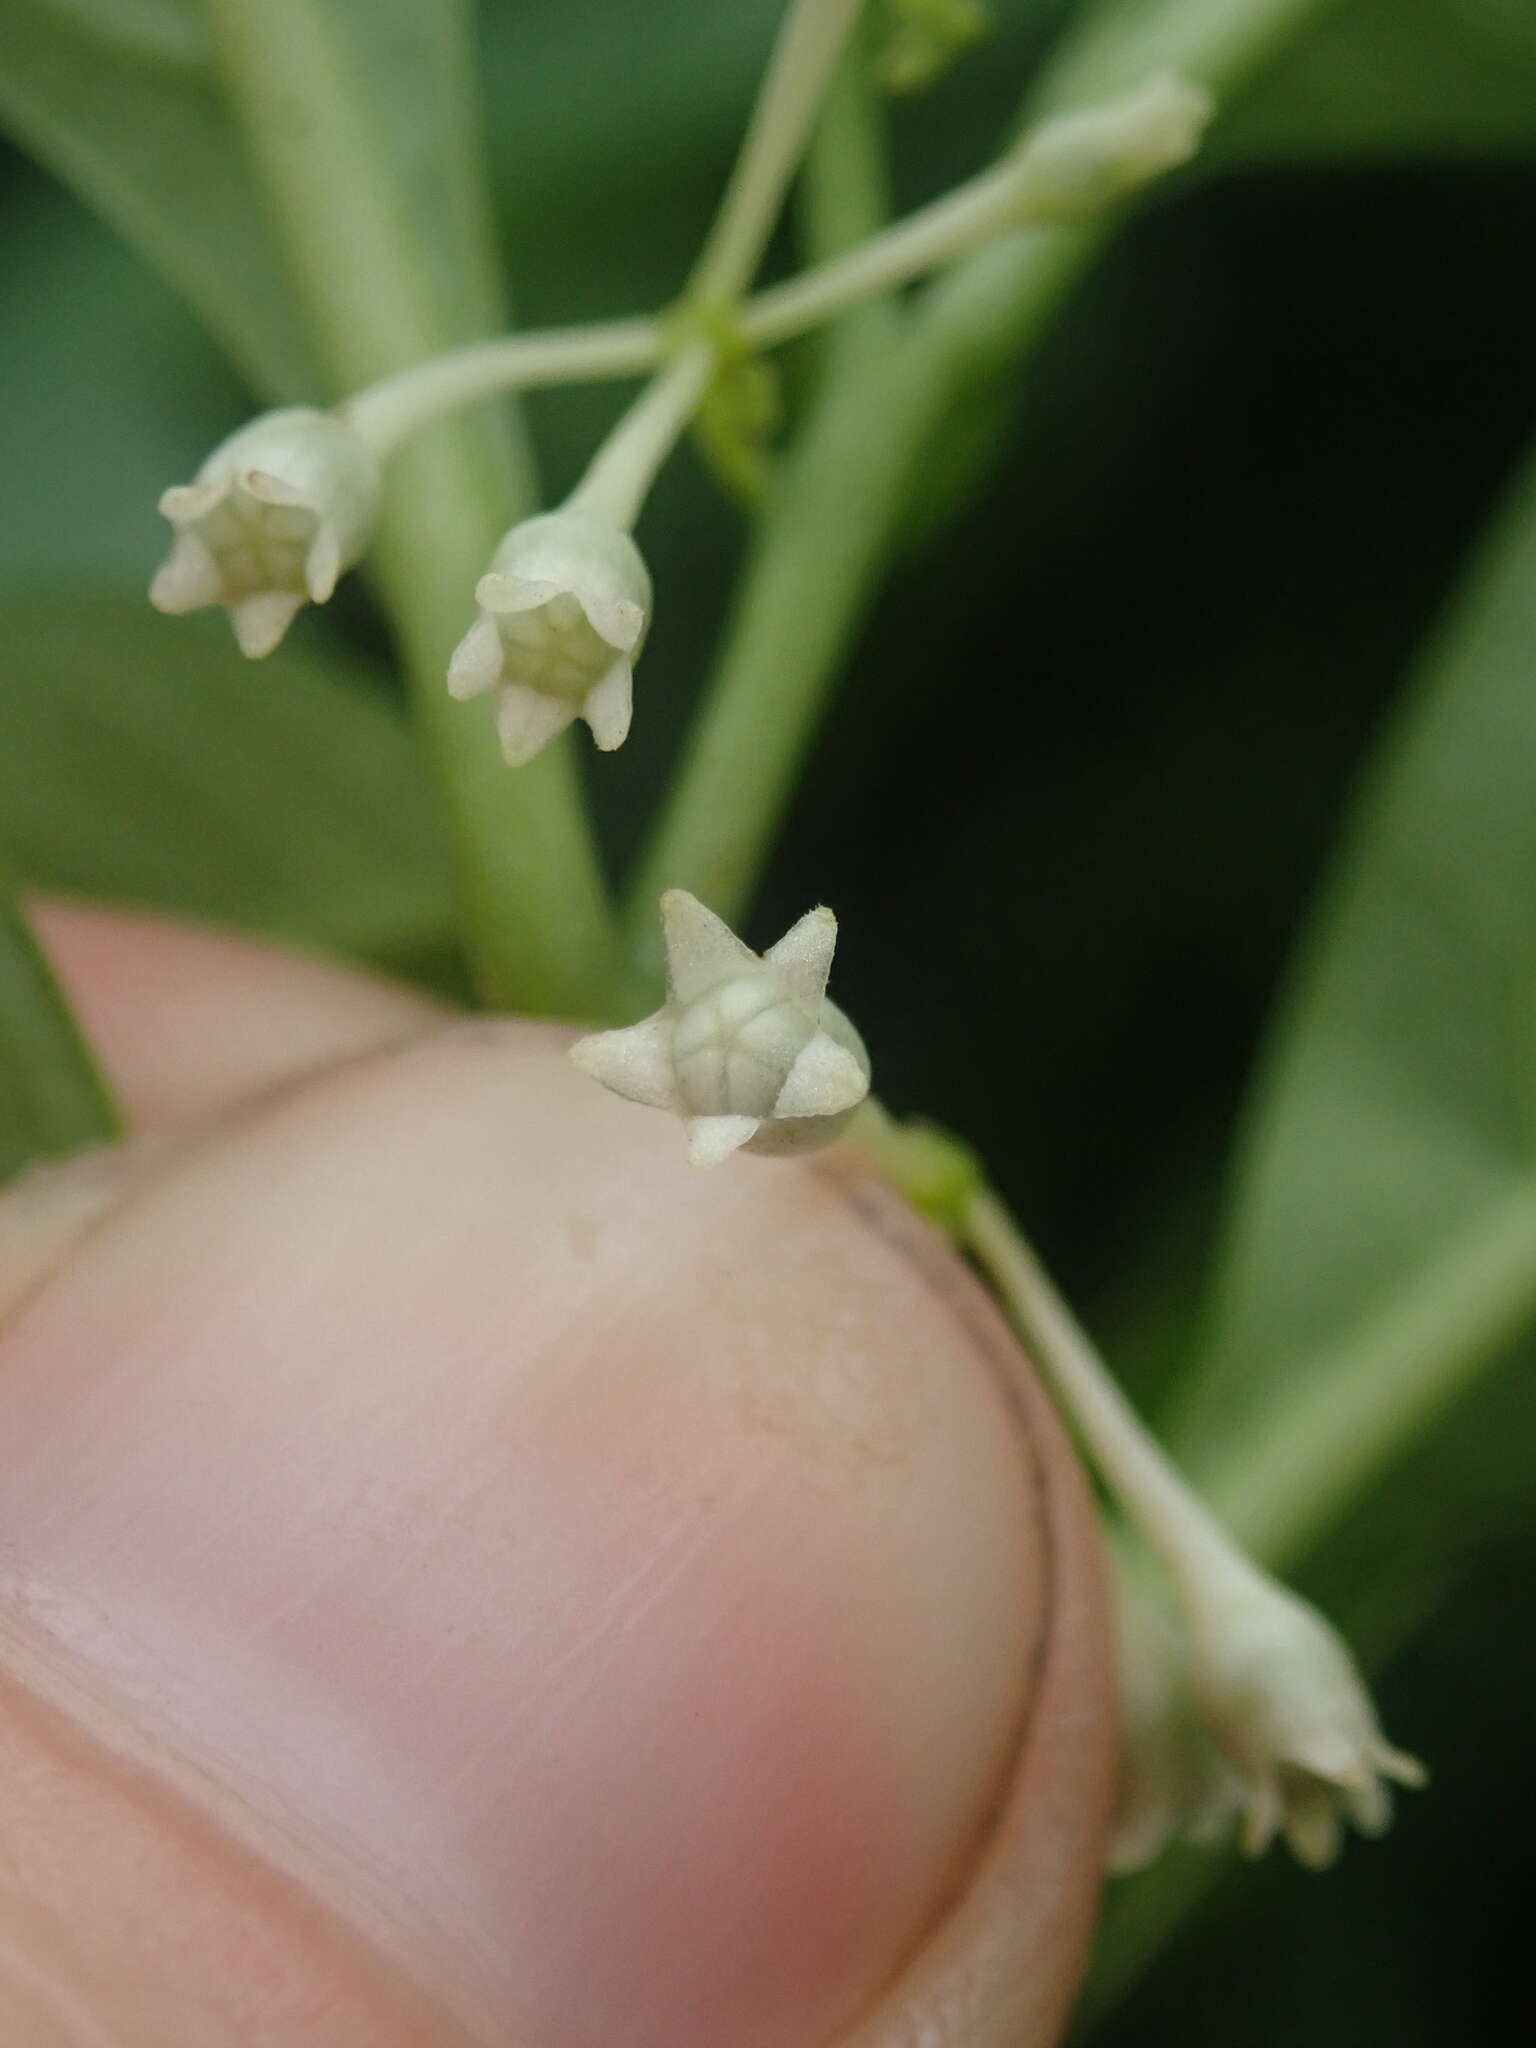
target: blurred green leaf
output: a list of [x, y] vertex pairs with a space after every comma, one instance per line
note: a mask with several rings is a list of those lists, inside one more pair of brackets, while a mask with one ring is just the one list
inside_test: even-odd
[[0, 441], [10, 473], [26, 483], [0, 496], [0, 605], [12, 591], [81, 588], [142, 596], [167, 536], [155, 504], [166, 484], [188, 477], [240, 412], [239, 388], [189, 314], [120, 239], [51, 181], [27, 179], [24, 201], [8, 206], [0, 230], [5, 252], [5, 289], [0, 294]]
[[293, 285], [325, 369], [350, 381], [375, 376], [507, 324], [483, 172], [471, 0], [273, 0], [255, 9], [242, 0], [203, 0], [217, 77], [225, 81], [220, 116], [232, 149], [240, 137], [258, 170]]
[[60, 992], [15, 903], [7, 876], [0, 872], [0, 1184], [34, 1161], [114, 1138], [119, 1131], [115, 1111]]
[[115, 4], [112, 0], [0, 0], [0, 123], [96, 209], [188, 299], [253, 383], [272, 396], [309, 396], [319, 389], [311, 356], [289, 303], [282, 262], [261, 199], [213, 80], [196, 8], [169, 0]]
[[218, 920], [406, 969], [440, 958], [453, 928], [447, 860], [405, 726], [349, 672], [286, 648], [255, 668], [216, 628], [162, 619], [142, 605], [16, 603], [0, 610], [0, 830], [26, 883]]
[[[1184, 1448], [1200, 1468], [1228, 1461], [1234, 1445], [1269, 1446], [1269, 1481], [1294, 1490], [1302, 1523], [1338, 1504], [1351, 1459], [1361, 1473], [1404, 1448], [1463, 1380], [1504, 1354], [1536, 1320], [1536, 696], [1536, 470], [1527, 475], [1443, 633], [1364, 793], [1336, 879], [1311, 932], [1258, 1089], [1205, 1348], [1178, 1395]], [[1286, 1469], [1286, 1459], [1320, 1419], [1333, 1431], [1339, 1459], [1329, 1473]], [[1270, 1509], [1249, 1499], [1233, 1505], [1262, 1519]]]
[[1528, 0], [1349, 0], [1349, 4], [1326, 6], [1262, 71], [1214, 132], [1210, 162], [1309, 158], [1392, 159], [1444, 154], [1492, 157], [1536, 150], [1536, 7]]

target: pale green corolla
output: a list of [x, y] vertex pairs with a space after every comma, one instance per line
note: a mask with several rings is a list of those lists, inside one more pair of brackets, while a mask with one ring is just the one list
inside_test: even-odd
[[599, 515], [568, 507], [521, 522], [505, 534], [475, 592], [480, 614], [452, 656], [448, 674], [449, 692], [462, 699], [495, 690], [501, 750], [510, 765], [524, 765], [578, 716], [586, 721], [600, 750], [609, 751], [623, 743], [631, 722], [633, 669], [647, 630], [651, 600], [650, 576], [630, 535]]
[[361, 556], [379, 506], [379, 459], [362, 439], [332, 414], [296, 406], [260, 415], [219, 445], [204, 463], [193, 483], [165, 490], [158, 507], [174, 530], [173, 545], [151, 584], [150, 599], [162, 612], [183, 613], [218, 604], [226, 610], [242, 652], [255, 659], [273, 652], [304, 603], [327, 601], [341, 573]]
[[871, 1085], [868, 1055], [856, 1030], [825, 993], [837, 932], [835, 916], [826, 907], [811, 910], [762, 956], [753, 952], [713, 913], [685, 891], [671, 890], [661, 900], [669, 989], [666, 1005], [638, 1025], [585, 1037], [572, 1048], [572, 1059], [586, 1072], [626, 1099], [672, 1112], [685, 1119], [690, 1161], [701, 1166], [715, 1165], [737, 1150], [780, 1155], [817, 1148], [838, 1136]]

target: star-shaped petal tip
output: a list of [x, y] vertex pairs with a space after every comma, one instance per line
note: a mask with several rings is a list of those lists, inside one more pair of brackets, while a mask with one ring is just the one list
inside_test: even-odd
[[744, 1148], [765, 1156], [783, 1156], [831, 1141], [869, 1090], [869, 1068], [859, 1035], [823, 993], [837, 930], [832, 912], [821, 908], [804, 916], [766, 956], [755, 955], [718, 916], [685, 890], [672, 889], [660, 901], [670, 994], [662, 1009], [638, 1025], [585, 1038], [572, 1049], [576, 1064], [619, 1095], [682, 1115], [692, 1164], [711, 1167]]

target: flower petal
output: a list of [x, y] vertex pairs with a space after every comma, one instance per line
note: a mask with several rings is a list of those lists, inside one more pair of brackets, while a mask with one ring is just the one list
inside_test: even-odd
[[578, 1040], [570, 1049], [570, 1057], [578, 1068], [627, 1100], [659, 1109], [675, 1109], [679, 1098], [672, 1056], [672, 1019], [664, 1009], [632, 1027], [593, 1034]]
[[825, 1033], [818, 1030], [796, 1058], [774, 1105], [774, 1117], [784, 1118], [833, 1116], [858, 1104], [868, 1093], [869, 1075], [852, 1053]]
[[151, 603], [159, 610], [169, 614], [182, 614], [216, 603], [222, 591], [222, 580], [212, 555], [195, 533], [179, 530], [168, 555], [155, 574], [149, 593]]
[[753, 1117], [724, 1115], [693, 1118], [687, 1121], [689, 1163], [700, 1168], [717, 1165], [749, 1142], [759, 1128], [761, 1120]]
[[284, 591], [263, 591], [244, 599], [230, 608], [230, 617], [236, 639], [242, 653], [253, 660], [265, 657], [278, 646], [305, 600], [300, 595]]
[[460, 700], [469, 699], [492, 687], [500, 678], [503, 664], [502, 646], [494, 620], [483, 611], [457, 646], [450, 660], [447, 676], [449, 695]]
[[1329, 1787], [1311, 1778], [1299, 1777], [1288, 1789], [1282, 1826], [1286, 1842], [1299, 1862], [1313, 1871], [1327, 1869], [1336, 1861], [1340, 1850], [1342, 1836], [1333, 1793]]
[[295, 508], [315, 509], [312, 497], [306, 490], [286, 479], [262, 468], [251, 468], [240, 474], [238, 481], [241, 488], [261, 503]]
[[497, 706], [497, 726], [503, 757], [510, 766], [524, 766], [573, 721], [576, 712], [571, 705], [522, 685], [512, 685], [502, 689]]
[[688, 891], [673, 888], [662, 895], [661, 910], [669, 986], [675, 1000], [686, 1005], [729, 976], [760, 965], [758, 956], [730, 931], [726, 924]]
[[304, 576], [310, 599], [317, 604], [325, 603], [333, 593], [341, 571], [341, 550], [335, 527], [323, 519], [318, 526], [305, 561]]
[[788, 992], [798, 1000], [814, 1008], [824, 996], [837, 938], [837, 922], [834, 914], [828, 907], [820, 906], [803, 915], [763, 957], [779, 970]]
[[226, 498], [232, 485], [228, 478], [172, 487], [165, 490], [158, 501], [158, 509], [161, 515], [174, 524], [179, 525], [205, 516]]
[[612, 751], [623, 743], [630, 729], [633, 697], [631, 664], [625, 659], [616, 662], [587, 694], [581, 712], [600, 750]]
[[562, 586], [555, 581], [527, 579], [492, 570], [479, 579], [475, 592], [476, 602], [488, 612], [514, 614], [536, 609], [561, 593]]
[[577, 596], [588, 622], [606, 643], [625, 655], [632, 655], [637, 649], [645, 630], [646, 613], [641, 605], [625, 597], [593, 591], [577, 591]]

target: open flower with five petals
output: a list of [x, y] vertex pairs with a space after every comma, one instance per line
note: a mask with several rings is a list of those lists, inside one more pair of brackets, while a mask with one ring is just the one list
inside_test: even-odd
[[568, 507], [524, 521], [506, 533], [475, 592], [480, 615], [452, 656], [447, 679], [451, 695], [466, 699], [493, 689], [497, 692], [497, 723], [504, 758], [514, 767], [528, 762], [577, 717], [585, 719], [600, 750], [615, 750], [627, 736], [631, 719], [633, 670], [648, 624], [652, 588], [643, 560], [629, 535], [598, 515]]
[[158, 507], [175, 531], [171, 549], [152, 582], [150, 600], [160, 610], [177, 615], [217, 604], [227, 609], [241, 652], [255, 659], [273, 652], [304, 602], [326, 602], [342, 572], [364, 551], [376, 512], [380, 488], [379, 461], [367, 444], [335, 415], [297, 406], [262, 414], [223, 442], [206, 460], [193, 483], [166, 490]]
[[574, 1063], [615, 1092], [638, 1103], [671, 1111], [685, 1119], [690, 1160], [697, 1165], [715, 1165], [737, 1150], [780, 1155], [812, 1149], [835, 1139], [870, 1088], [870, 1064], [858, 1032], [824, 994], [836, 939], [836, 919], [828, 908], [812, 909], [762, 957], [752, 951], [713, 913], [684, 890], [669, 890], [661, 900], [670, 997], [662, 1009], [634, 1027], [587, 1036], [571, 1048]]

